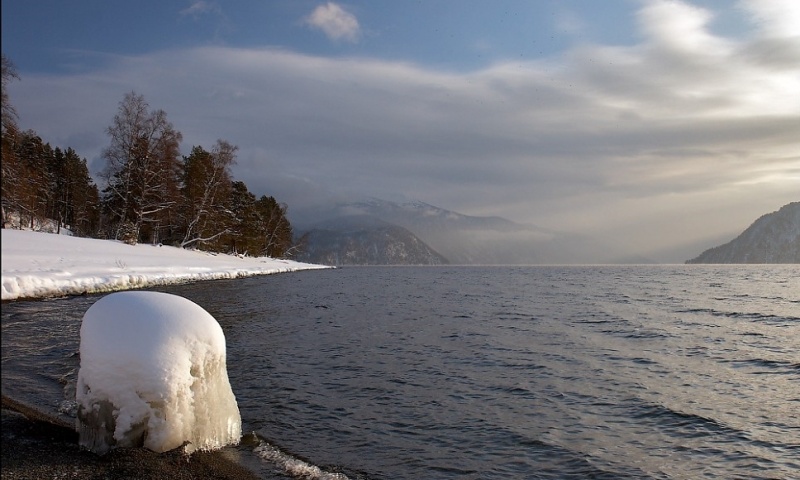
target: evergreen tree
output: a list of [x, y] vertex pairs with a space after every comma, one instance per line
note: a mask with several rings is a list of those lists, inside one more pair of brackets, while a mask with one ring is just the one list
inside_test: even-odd
[[231, 213], [225, 206], [231, 191], [231, 183], [230, 166], [234, 164], [237, 147], [220, 139], [210, 153], [199, 146], [194, 147], [190, 155], [184, 158], [183, 169], [183, 198], [185, 205], [182, 210], [185, 216], [185, 232], [180, 246], [184, 247], [210, 243], [229, 232]]
[[60, 166], [60, 170], [62, 179], [59, 192], [59, 206], [60, 210], [59, 217], [65, 226], [69, 227], [73, 233], [79, 236], [88, 236], [94, 233], [97, 228], [99, 219], [99, 195], [98, 190], [91, 177], [88, 169], [86, 159], [81, 159], [72, 148], [68, 148], [63, 154], [63, 162]]
[[292, 245], [292, 239], [293, 235], [291, 226], [286, 216], [287, 208], [286, 204], [278, 203], [274, 197], [270, 196], [262, 196], [255, 204], [258, 219], [259, 243], [260, 243], [259, 254], [276, 258], [284, 257], [289, 251]]
[[53, 161], [53, 151], [49, 144], [44, 142], [32, 129], [19, 134], [15, 149], [19, 179], [11, 189], [15, 201], [12, 206], [20, 216], [20, 227], [24, 218], [27, 220], [26, 226], [31, 229], [39, 229], [50, 212], [53, 201], [54, 189], [54, 176], [51, 168]]
[[221, 238], [220, 246], [222, 250], [228, 253], [247, 255], [257, 255], [259, 248], [257, 240], [257, 229], [258, 215], [256, 209], [256, 198], [242, 181], [232, 181], [231, 189], [226, 208], [232, 213], [228, 229], [229, 233]]

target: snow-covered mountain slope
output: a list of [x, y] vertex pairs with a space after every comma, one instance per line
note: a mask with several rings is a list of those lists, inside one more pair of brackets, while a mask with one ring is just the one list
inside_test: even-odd
[[701, 255], [686, 262], [689, 263], [800, 263], [800, 202], [793, 202], [784, 206], [777, 211], [764, 215], [758, 219], [740, 235], [729, 243], [706, 250]]

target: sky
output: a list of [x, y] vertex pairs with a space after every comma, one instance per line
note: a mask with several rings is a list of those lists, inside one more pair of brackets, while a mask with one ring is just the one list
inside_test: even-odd
[[402, 1], [209, 0], [113, 2], [106, 1], [6, 0], [2, 2], [2, 52], [15, 63], [20, 78], [8, 90], [21, 127], [33, 129], [53, 146], [73, 147], [96, 174], [104, 165], [102, 151], [110, 142], [105, 132], [126, 92], [142, 94], [153, 109], [162, 109], [183, 137], [182, 154], [197, 144], [208, 149], [220, 138], [240, 147], [233, 175], [257, 195], [268, 194], [287, 204], [293, 223], [314, 205], [367, 196], [396, 201], [417, 200], [468, 215], [497, 216], [558, 231], [588, 235], [659, 261], [679, 262], [735, 237], [760, 216], [800, 198], [800, 2], [793, 0], [607, 0], [452, 0]]

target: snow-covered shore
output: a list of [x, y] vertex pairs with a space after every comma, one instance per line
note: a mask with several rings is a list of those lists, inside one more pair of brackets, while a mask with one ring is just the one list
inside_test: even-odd
[[258, 258], [215, 254], [172, 247], [141, 244], [132, 246], [118, 241], [91, 239], [29, 231], [2, 229], [2, 300], [50, 297], [114, 291], [202, 280], [233, 278], [330, 267], [262, 257]]

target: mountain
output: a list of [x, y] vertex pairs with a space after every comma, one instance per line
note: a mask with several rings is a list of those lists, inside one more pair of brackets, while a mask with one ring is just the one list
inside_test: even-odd
[[[375, 198], [360, 201], [340, 203], [316, 213], [316, 217], [327, 220], [298, 228], [298, 232], [307, 232], [305, 248], [311, 256], [297, 258], [303, 261], [320, 262], [323, 258], [340, 260], [348, 255], [365, 261], [368, 253], [357, 249], [379, 247], [368, 242], [395, 234], [392, 244], [396, 250], [402, 243], [409, 252], [421, 243], [450, 264], [482, 264], [486, 265], [509, 264], [580, 263], [608, 261], [623, 254], [586, 237], [555, 232], [534, 226], [521, 224], [499, 217], [468, 216], [421, 202], [396, 203]], [[421, 260], [433, 261], [436, 256], [420, 251], [418, 255], [398, 258], [406, 265], [411, 258], [418, 263], [428, 263]], [[390, 225], [402, 230], [389, 229]], [[385, 255], [381, 261], [391, 259]], [[359, 229], [353, 229], [354, 221]]]
[[304, 262], [338, 266], [343, 265], [439, 265], [448, 263], [447, 259], [436, 252], [405, 228], [394, 225], [373, 217], [362, 215], [351, 215], [339, 217], [319, 224], [305, 234], [301, 243], [300, 253], [294, 259]]
[[753, 224], [735, 239], [723, 245], [712, 248], [705, 251], [697, 257], [687, 261], [689, 263], [800, 263], [800, 202], [793, 202], [784, 206], [777, 211], [765, 215], [756, 220]]
[[488, 264], [509, 263], [502, 253], [505, 249], [497, 242], [498, 233], [506, 238], [519, 227], [514, 222], [498, 217], [477, 217], [464, 215], [420, 202], [396, 203], [373, 198], [362, 201], [338, 205], [336, 215], [359, 215], [379, 219], [385, 222], [405, 228], [454, 264]]

